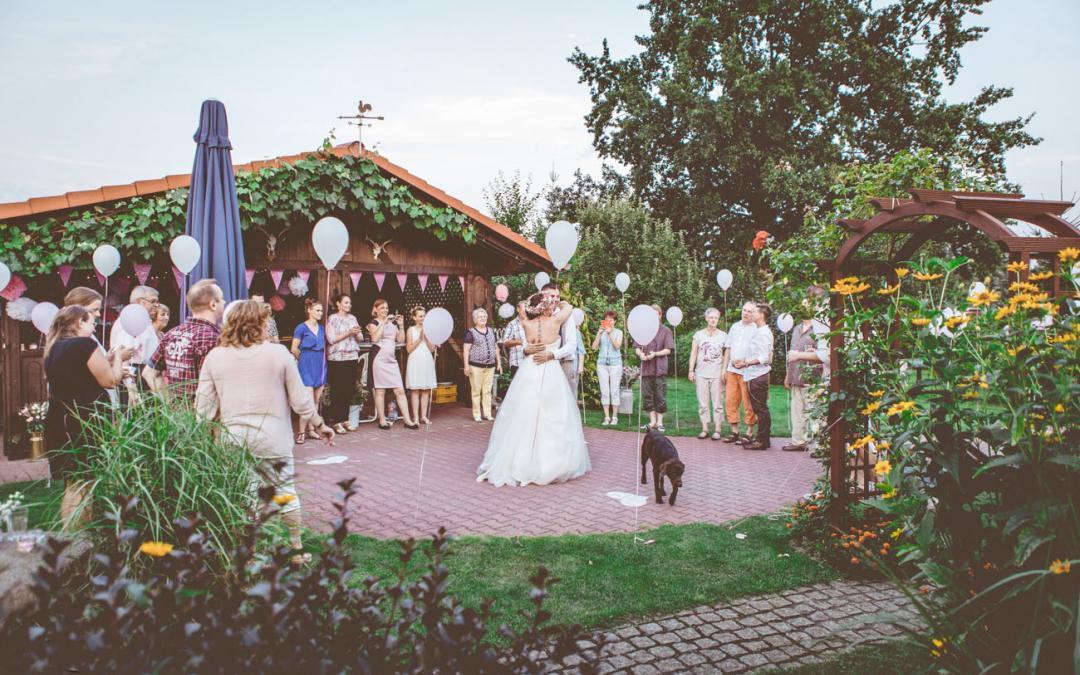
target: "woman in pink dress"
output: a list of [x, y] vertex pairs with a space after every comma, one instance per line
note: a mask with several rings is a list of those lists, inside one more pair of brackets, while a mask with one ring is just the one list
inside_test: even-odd
[[373, 304], [372, 313], [372, 321], [366, 326], [372, 342], [379, 346], [379, 350], [372, 363], [375, 394], [375, 407], [380, 429], [390, 429], [392, 425], [386, 420], [385, 409], [385, 394], [387, 389], [392, 389], [406, 427], [412, 429], [419, 429], [419, 424], [411, 418], [399, 366], [396, 357], [396, 346], [405, 342], [405, 335], [402, 316], [390, 317], [388, 303], [383, 298], [377, 298]]

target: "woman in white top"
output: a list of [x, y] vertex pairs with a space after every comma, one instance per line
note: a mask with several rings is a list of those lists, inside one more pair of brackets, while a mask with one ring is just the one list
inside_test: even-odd
[[411, 315], [415, 324], [408, 329], [406, 336], [406, 348], [408, 355], [406, 366], [406, 388], [410, 390], [411, 406], [420, 423], [430, 424], [428, 416], [431, 391], [437, 387], [435, 365], [433, 356], [434, 346], [427, 339], [423, 330], [423, 323], [426, 313], [425, 308], [418, 306], [413, 309]]
[[710, 418], [714, 428], [712, 440], [721, 440], [720, 426], [723, 420], [723, 412], [724, 397], [721, 392], [724, 346], [728, 335], [717, 327], [720, 317], [719, 311], [713, 307], [705, 311], [706, 327], [694, 334], [688, 368], [689, 372], [688, 379], [696, 384], [696, 392], [699, 405], [699, 417], [702, 429], [697, 438], [702, 439], [708, 438]]
[[289, 529], [292, 546], [298, 551], [293, 561], [302, 563], [300, 503], [293, 480], [293, 441], [290, 410], [300, 417], [300, 429], [314, 429], [329, 443], [335, 435], [318, 414], [313, 397], [301, 379], [297, 364], [284, 345], [268, 342], [267, 327], [271, 307], [266, 304], [248, 300], [239, 302], [228, 314], [218, 345], [206, 355], [201, 372], [195, 402], [196, 411], [203, 419], [219, 420], [238, 442], [248, 448], [262, 464], [262, 480], [272, 480], [276, 491], [275, 503], [282, 505], [281, 514]]

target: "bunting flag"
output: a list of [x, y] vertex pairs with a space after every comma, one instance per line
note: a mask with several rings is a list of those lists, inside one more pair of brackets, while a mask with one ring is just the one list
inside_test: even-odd
[[400, 289], [404, 292], [407, 281], [408, 273], [397, 273], [396, 276]]
[[386, 274], [384, 273], [377, 272], [372, 274], [375, 279], [378, 291], [381, 291], [385, 280]]
[[284, 270], [280, 269], [271, 269], [270, 273], [275, 289], [279, 288], [281, 284], [283, 278]]
[[151, 264], [141, 263], [136, 263], [132, 265], [139, 285], [145, 285], [151, 270]]
[[352, 283], [353, 291], [358, 289], [359, 282], [362, 277], [363, 272], [354, 272], [350, 274], [350, 278]]
[[99, 272], [95, 270], [95, 274], [97, 278], [99, 285], [103, 287], [104, 288], [106, 282], [106, 278]]
[[310, 271], [301, 270], [297, 270], [297, 274], [305, 283], [307, 283], [311, 273]]
[[119, 277], [115, 282], [116, 286], [116, 290], [123, 294], [127, 294], [130, 289], [131, 285], [131, 279], [127, 277]]
[[13, 274], [8, 284], [0, 293], [0, 297], [10, 301], [18, 300], [26, 291], [27, 287], [23, 279], [17, 274]]
[[58, 267], [58, 272], [64, 288], [67, 288], [73, 271], [73, 266], [65, 264]]
[[449, 276], [447, 275], [438, 275], [439, 282], [441, 291], [445, 291], [446, 284], [448, 280]]
[[245, 275], [246, 285], [250, 288], [253, 278], [256, 272], [256, 270], [250, 268], [245, 270]]
[[428, 274], [418, 274], [418, 280], [422, 291], [426, 290], [427, 283], [429, 276]]
[[464, 291], [465, 287], [465, 278], [463, 275], [459, 275], [458, 278], [460, 284], [463, 291]]
[[179, 291], [183, 289], [185, 274], [177, 267], [173, 264], [172, 269], [177, 286]]

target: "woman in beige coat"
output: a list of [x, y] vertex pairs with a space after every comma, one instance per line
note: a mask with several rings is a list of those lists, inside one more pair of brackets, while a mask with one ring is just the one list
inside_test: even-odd
[[203, 418], [217, 420], [263, 464], [264, 475], [273, 479], [276, 492], [275, 500], [290, 531], [291, 544], [297, 551], [294, 562], [303, 562], [308, 557], [301, 553], [301, 510], [293, 479], [293, 436], [289, 409], [299, 416], [300, 429], [313, 429], [329, 443], [335, 435], [319, 416], [309, 391], [302, 381], [295, 361], [285, 346], [268, 341], [267, 332], [270, 306], [256, 301], [242, 301], [229, 312], [218, 345], [207, 354], [201, 372], [195, 402], [197, 412]]

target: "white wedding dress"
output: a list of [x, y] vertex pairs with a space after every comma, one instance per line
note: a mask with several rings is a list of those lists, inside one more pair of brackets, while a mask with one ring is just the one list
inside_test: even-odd
[[[485, 456], [477, 471], [479, 481], [487, 481], [496, 486], [511, 485], [546, 484], [571, 480], [585, 474], [591, 467], [582, 427], [580, 413], [569, 384], [558, 360], [553, 359], [539, 366], [527, 356], [522, 362], [504, 397], [493, 426]], [[557, 342], [545, 348], [552, 351], [559, 347]]]

